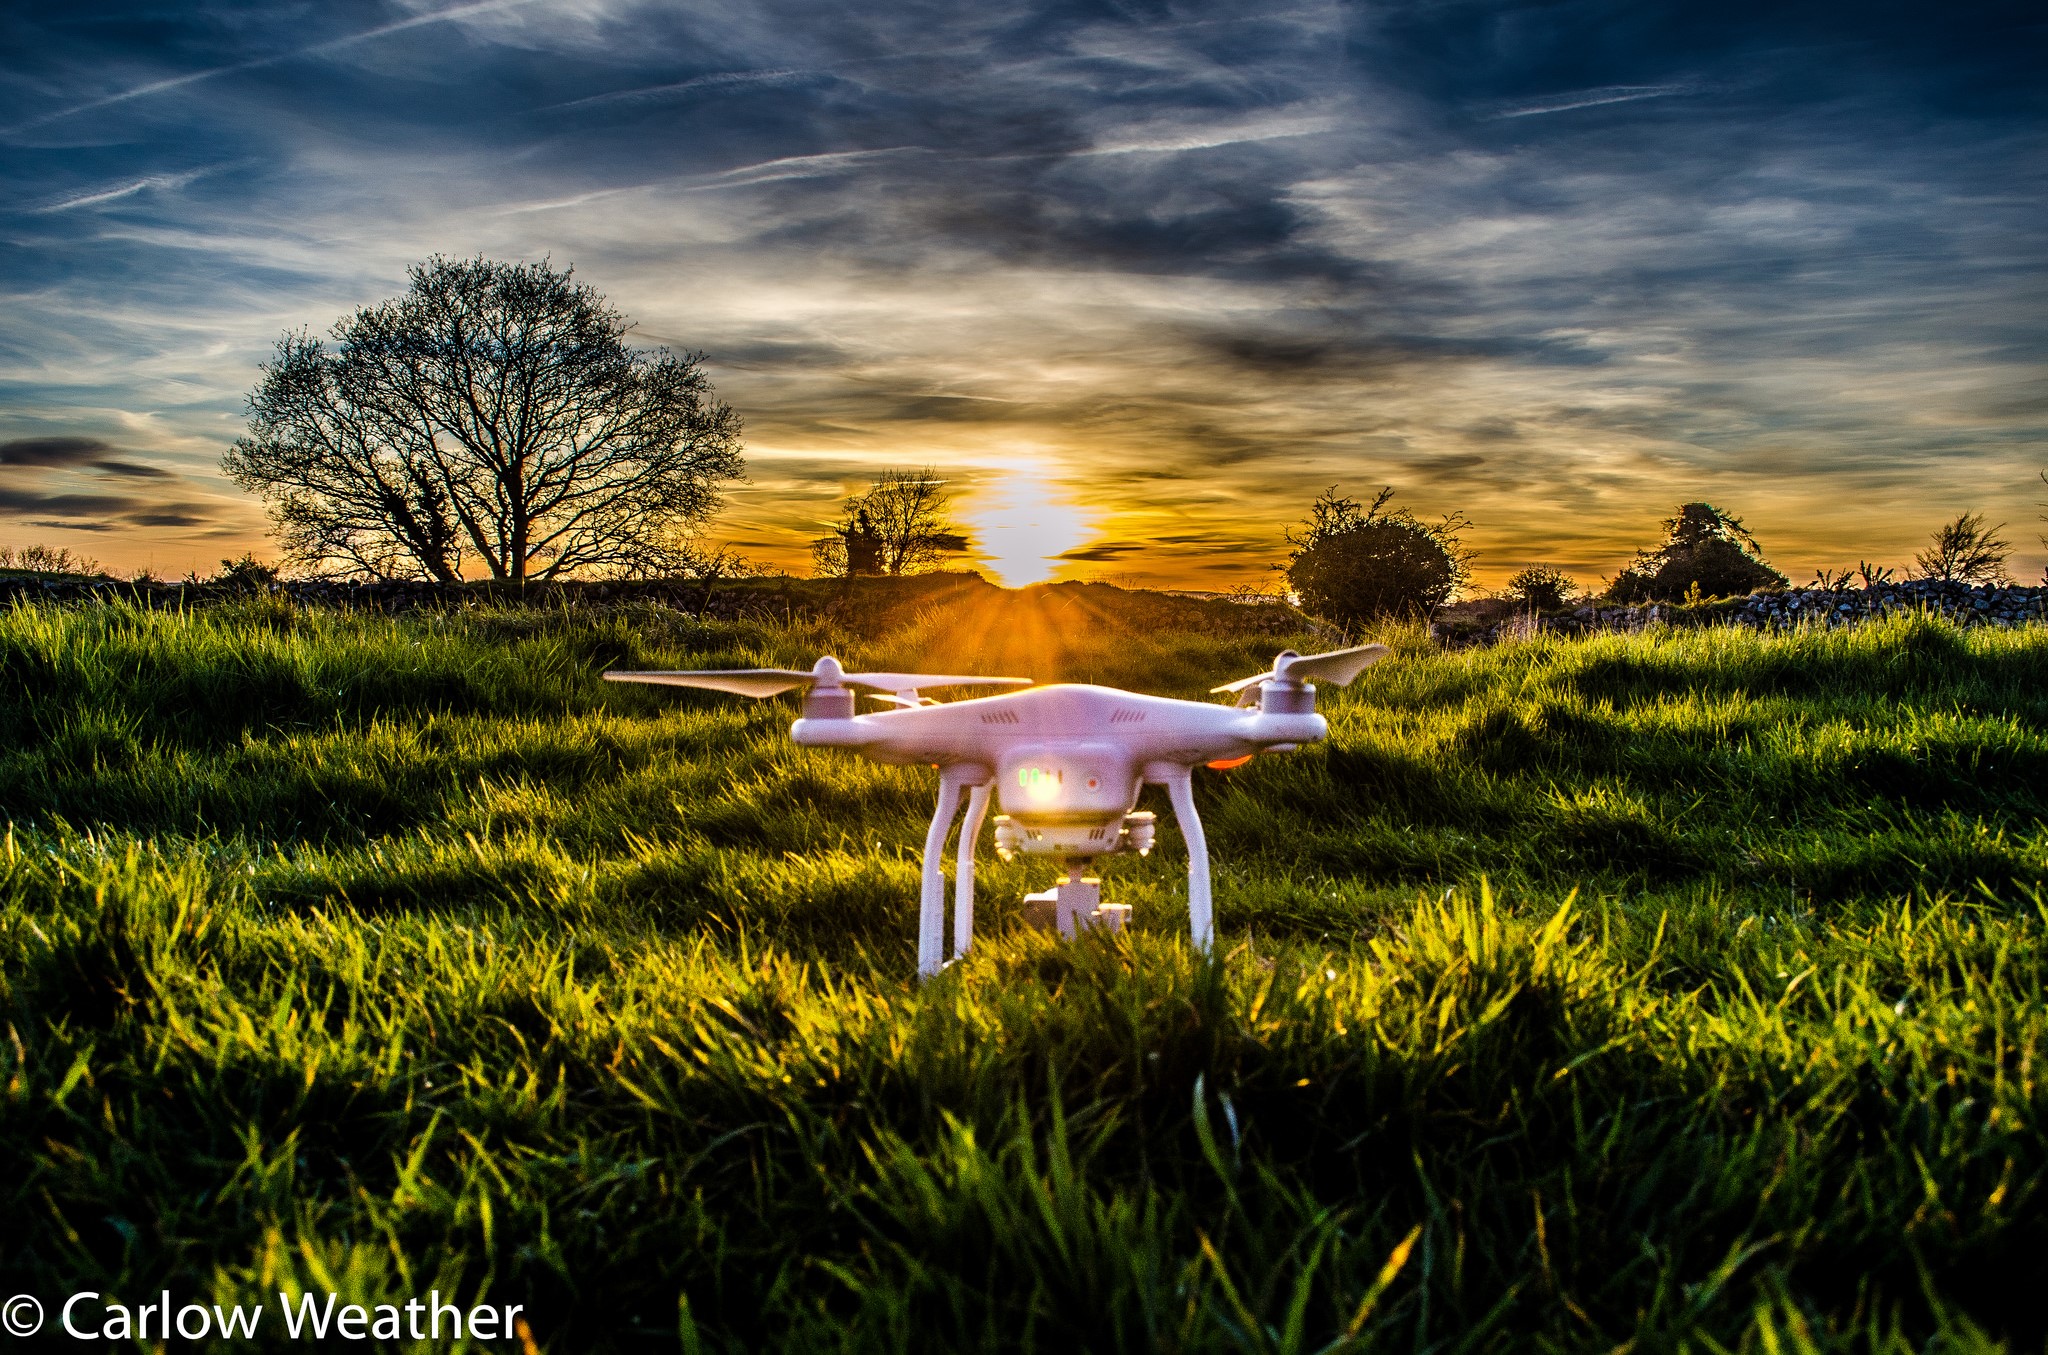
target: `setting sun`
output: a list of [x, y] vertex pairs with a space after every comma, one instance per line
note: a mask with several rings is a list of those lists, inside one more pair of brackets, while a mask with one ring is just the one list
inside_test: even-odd
[[976, 551], [999, 583], [1013, 588], [1050, 580], [1061, 566], [1060, 556], [1087, 542], [1093, 526], [1088, 515], [1036, 466], [1030, 464], [976, 490], [962, 511]]

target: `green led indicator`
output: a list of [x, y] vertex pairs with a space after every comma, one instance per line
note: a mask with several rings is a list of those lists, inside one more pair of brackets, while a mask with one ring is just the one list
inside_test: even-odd
[[1061, 771], [1057, 769], [1047, 769], [1032, 767], [1026, 767], [1019, 770], [1018, 777], [1020, 787], [1026, 790], [1055, 787], [1061, 784], [1063, 779]]

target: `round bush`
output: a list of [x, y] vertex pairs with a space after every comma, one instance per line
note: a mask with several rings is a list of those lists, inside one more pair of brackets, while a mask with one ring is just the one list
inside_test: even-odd
[[1761, 589], [1787, 587], [1788, 578], [1765, 562], [1755, 540], [1738, 519], [1708, 502], [1684, 503], [1674, 517], [1664, 521], [1668, 538], [1658, 550], [1639, 552], [1637, 558], [1617, 576], [1606, 592], [1611, 600], [1624, 603], [1685, 601], [1690, 595], [1703, 598], [1743, 596]]
[[1554, 611], [1567, 607], [1578, 593], [1578, 586], [1572, 578], [1554, 567], [1545, 565], [1527, 567], [1511, 578], [1503, 588], [1503, 597], [1519, 606], [1539, 611]]
[[1388, 616], [1426, 615], [1450, 600], [1462, 576], [1458, 559], [1428, 526], [1402, 517], [1383, 517], [1321, 537], [1298, 552], [1287, 574], [1304, 610], [1340, 624]]

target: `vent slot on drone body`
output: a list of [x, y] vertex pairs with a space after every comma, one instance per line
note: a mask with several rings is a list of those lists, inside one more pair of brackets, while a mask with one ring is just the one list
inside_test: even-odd
[[982, 723], [989, 725], [999, 724], [1012, 725], [1020, 723], [1020, 717], [1014, 711], [996, 711], [981, 714], [980, 718]]
[[1115, 710], [1110, 719], [1110, 724], [1119, 724], [1143, 722], [1146, 718], [1146, 712], [1127, 708]]

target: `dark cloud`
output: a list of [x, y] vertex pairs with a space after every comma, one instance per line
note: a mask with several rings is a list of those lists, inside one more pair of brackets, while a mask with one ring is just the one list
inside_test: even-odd
[[[1110, 184], [1036, 184], [938, 196], [923, 203], [919, 226], [944, 238], [1009, 263], [1111, 268], [1135, 274], [1195, 274], [1228, 280], [1320, 283], [1351, 287], [1367, 282], [1373, 271], [1359, 260], [1314, 244], [1307, 214], [1274, 198], [1275, 184], [1250, 175], [1241, 181], [1210, 182], [1197, 194], [1163, 183], [1157, 197], [1126, 180]], [[1132, 176], [1164, 179], [1172, 172], [1161, 169]]]
[[41, 493], [0, 486], [0, 514], [39, 515], [35, 525], [52, 526], [58, 525], [77, 530], [106, 530], [119, 525], [134, 527], [188, 527], [215, 521], [219, 514], [205, 505], [124, 495], [79, 493]]
[[0, 511], [23, 514], [34, 513], [91, 519], [125, 517], [130, 513], [149, 510], [150, 501], [121, 496], [69, 493], [47, 494], [16, 490], [0, 486]]
[[1158, 544], [1175, 548], [1177, 555], [1236, 555], [1255, 554], [1268, 548], [1265, 543], [1239, 535], [1216, 533], [1176, 533], [1157, 537]]
[[1120, 559], [1126, 556], [1143, 551], [1145, 547], [1143, 543], [1121, 542], [1108, 542], [1061, 552], [1057, 558], [1077, 562], [1105, 562]]
[[1465, 479], [1490, 464], [1487, 457], [1471, 453], [1455, 453], [1431, 456], [1402, 458], [1398, 463], [1408, 474], [1427, 480]]
[[197, 509], [167, 508], [130, 514], [127, 519], [136, 526], [149, 527], [183, 527], [204, 525], [213, 519]]
[[110, 444], [94, 438], [67, 436], [46, 436], [0, 440], [0, 466], [64, 468], [77, 467], [103, 457], [115, 450]]
[[46, 436], [0, 441], [0, 467], [16, 467], [42, 470], [87, 469], [122, 478], [139, 479], [175, 478], [175, 473], [145, 464], [117, 459], [109, 455], [118, 449], [99, 439], [73, 436]]
[[1453, 356], [1440, 345], [1424, 342], [1404, 342], [1398, 337], [1358, 333], [1334, 336], [1309, 333], [1276, 334], [1225, 330], [1192, 336], [1197, 346], [1232, 366], [1262, 376], [1317, 376], [1351, 380], [1399, 377], [1418, 364]]

